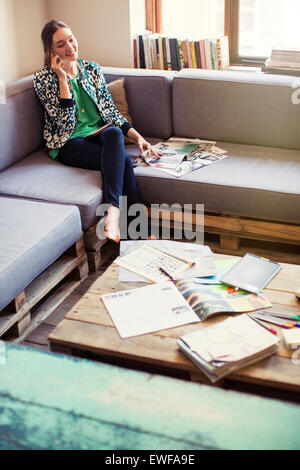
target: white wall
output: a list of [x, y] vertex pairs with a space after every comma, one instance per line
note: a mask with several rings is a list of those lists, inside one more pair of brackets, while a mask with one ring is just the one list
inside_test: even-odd
[[48, 20], [46, 4], [46, 0], [0, 0], [0, 79], [7, 83], [27, 75], [40, 68], [43, 63], [43, 56], [40, 36], [42, 27]]
[[79, 41], [79, 53], [80, 57], [96, 61], [104, 66], [133, 67], [132, 35], [145, 30], [145, 0], [0, 0], [0, 81], [11, 82], [34, 72], [43, 66], [43, 51], [40, 37], [43, 26], [51, 19], [60, 19], [69, 25]]
[[[130, 12], [132, 5], [136, 2], [143, 4], [145, 0], [48, 0], [48, 12], [53, 19], [57, 19], [66, 22], [71, 29], [79, 42], [79, 57], [90, 60], [94, 60], [104, 66], [132, 67], [133, 65], [131, 28], [132, 16]], [[137, 19], [134, 16], [135, 24]]]

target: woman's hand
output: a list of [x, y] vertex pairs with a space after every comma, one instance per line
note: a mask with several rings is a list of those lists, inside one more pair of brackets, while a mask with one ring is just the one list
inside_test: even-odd
[[162, 153], [152, 148], [151, 144], [142, 137], [134, 128], [130, 128], [127, 135], [135, 140], [136, 140], [138, 146], [141, 154], [146, 151], [152, 152], [150, 153], [159, 159], [162, 154]]
[[55, 55], [52, 51], [51, 53], [51, 69], [54, 73], [55, 72], [59, 79], [66, 78], [67, 76], [67, 74], [63, 68], [64, 64], [64, 62], [59, 55]]

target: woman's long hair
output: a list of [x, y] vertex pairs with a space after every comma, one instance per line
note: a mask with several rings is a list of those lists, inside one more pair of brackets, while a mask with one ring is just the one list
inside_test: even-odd
[[44, 66], [49, 66], [51, 63], [51, 57], [52, 39], [54, 34], [58, 29], [63, 28], [69, 28], [66, 24], [61, 21], [53, 20], [52, 20], [46, 24], [43, 29], [41, 34], [41, 38], [43, 43], [44, 51]]

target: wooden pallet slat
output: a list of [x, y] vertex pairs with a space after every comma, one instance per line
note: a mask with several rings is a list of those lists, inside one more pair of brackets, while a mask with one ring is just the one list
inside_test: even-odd
[[[69, 249], [48, 268], [43, 272], [29, 285], [23, 290], [9, 306], [0, 312], [0, 337], [6, 334], [14, 336], [20, 336], [27, 327], [30, 321], [30, 310], [40, 301], [56, 286], [71, 273], [77, 278], [82, 279], [88, 275], [88, 269], [87, 256], [84, 250], [81, 236], [79, 241], [77, 242]], [[15, 313], [12, 310], [11, 305], [18, 305], [18, 298], [22, 299], [18, 309]], [[82, 254], [76, 255], [77, 252]]]
[[[201, 231], [204, 229], [205, 234], [218, 235], [219, 241], [215, 247], [217, 253], [237, 254], [242, 256], [243, 252], [242, 241], [247, 240], [261, 242], [267, 242], [271, 244], [280, 244], [289, 247], [295, 247], [299, 255], [300, 239], [300, 224], [268, 220], [256, 219], [248, 217], [222, 213], [204, 213], [204, 227], [196, 227], [197, 215], [193, 212], [183, 212], [170, 209], [157, 208], [148, 205], [148, 215], [153, 227], [160, 227], [164, 224], [168, 224], [170, 229], [187, 224], [190, 224], [192, 233], [196, 234], [197, 229]], [[270, 244], [270, 251], [272, 247]]]

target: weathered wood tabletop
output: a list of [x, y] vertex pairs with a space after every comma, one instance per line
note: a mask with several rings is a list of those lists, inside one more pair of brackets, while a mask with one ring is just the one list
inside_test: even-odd
[[[210, 383], [203, 373], [187, 358], [178, 350], [177, 339], [182, 335], [193, 331], [199, 327], [199, 323], [192, 324], [131, 338], [121, 339], [113, 323], [100, 298], [101, 294], [128, 289], [143, 285], [142, 283], [119, 283], [118, 278], [118, 267], [113, 263], [102, 276], [97, 279], [82, 298], [72, 309], [49, 336], [51, 350], [69, 353], [91, 352], [99, 357], [108, 360], [119, 360], [126, 365], [151, 366], [157, 373], [161, 370], [175, 374], [185, 373], [193, 380], [204, 383]], [[287, 350], [281, 341], [278, 354], [232, 373], [228, 378], [232, 381], [251, 383], [282, 390], [287, 390], [300, 393], [300, 365], [291, 359], [292, 352]], [[300, 284], [300, 265], [282, 264], [282, 269], [262, 293], [272, 302], [272, 307], [268, 311], [276, 311], [300, 313], [300, 303], [293, 294]], [[202, 323], [204, 326], [226, 319], [227, 315], [218, 315]], [[275, 327], [278, 332], [278, 337], [282, 337], [281, 327]], [[214, 255], [218, 258], [227, 257], [224, 255]]]
[[127, 369], [78, 358], [43, 351], [0, 341], [0, 450], [67, 450], [71, 449], [134, 450], [173, 450], [189, 450], [194, 454], [195, 462], [200, 464], [200, 455], [195, 451], [203, 449], [300, 449], [300, 406], [293, 404], [249, 395], [170, 378]]

